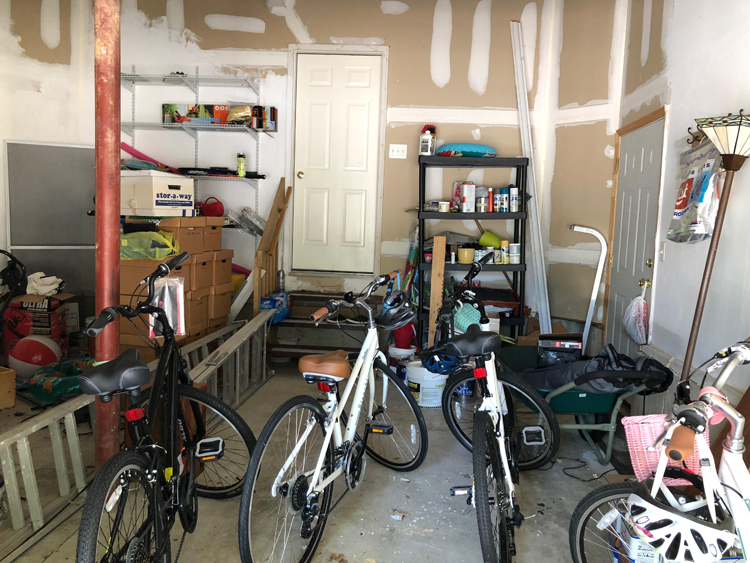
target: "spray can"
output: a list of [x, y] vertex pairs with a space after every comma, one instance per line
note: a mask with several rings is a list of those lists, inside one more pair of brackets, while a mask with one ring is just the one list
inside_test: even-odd
[[509, 241], [505, 240], [501, 240], [501, 264], [510, 264], [509, 251]]
[[500, 191], [500, 204], [496, 211], [501, 212], [509, 212], [509, 188], [502, 188]]
[[245, 169], [245, 165], [246, 157], [245, 153], [237, 153], [237, 177], [245, 177], [246, 174]]
[[285, 290], [285, 274], [284, 270], [279, 270], [277, 275], [278, 277], [278, 291], [280, 292], [284, 292]]
[[519, 199], [518, 201], [519, 195], [518, 188], [512, 185], [509, 186], [510, 198], [510, 212], [515, 213], [519, 211]]
[[420, 138], [419, 155], [433, 156], [435, 153], [436, 126], [432, 125], [424, 125]]
[[494, 210], [493, 189], [493, 188], [489, 187], [491, 188], [488, 188], [488, 212], [493, 214]]

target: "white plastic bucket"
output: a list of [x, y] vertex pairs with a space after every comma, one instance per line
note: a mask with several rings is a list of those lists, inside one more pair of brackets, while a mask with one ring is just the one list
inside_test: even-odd
[[416, 352], [416, 346], [412, 346], [408, 349], [398, 348], [394, 346], [388, 346], [388, 354], [390, 358], [394, 358], [401, 359], [411, 358]]
[[434, 374], [422, 366], [421, 361], [412, 361], [407, 364], [406, 373], [407, 385], [420, 407], [433, 408], [440, 407], [442, 394], [444, 388], [448, 377], [447, 375]]

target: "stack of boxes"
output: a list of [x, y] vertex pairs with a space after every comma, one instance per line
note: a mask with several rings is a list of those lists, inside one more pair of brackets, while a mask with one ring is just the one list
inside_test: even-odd
[[[174, 233], [175, 239], [179, 244], [179, 252], [189, 252], [190, 258], [173, 271], [170, 275], [184, 278], [185, 290], [185, 319], [186, 335], [178, 338], [178, 342], [183, 345], [199, 339], [226, 325], [231, 307], [231, 273], [233, 250], [222, 249], [222, 229], [224, 222], [223, 217], [173, 217], [161, 221], [157, 229]], [[129, 303], [131, 292], [137, 287], [138, 283], [153, 271], [158, 263], [154, 260], [122, 260], [120, 273], [121, 302]], [[136, 347], [141, 348], [141, 358], [148, 363], [157, 357], [151, 348], [146, 347], [129, 321], [122, 319], [120, 329], [120, 341], [122, 349]]]

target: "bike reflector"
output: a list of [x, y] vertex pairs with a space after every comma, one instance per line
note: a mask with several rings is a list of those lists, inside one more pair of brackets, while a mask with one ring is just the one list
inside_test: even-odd
[[320, 381], [317, 384], [318, 389], [323, 392], [330, 392], [331, 390], [331, 386], [327, 383]]
[[142, 408], [139, 407], [126, 411], [125, 415], [127, 422], [134, 422], [145, 418], [145, 414]]
[[480, 368], [474, 368], [473, 373], [474, 377], [478, 379], [485, 378], [487, 377], [487, 373], [486, 368], [482, 367]]

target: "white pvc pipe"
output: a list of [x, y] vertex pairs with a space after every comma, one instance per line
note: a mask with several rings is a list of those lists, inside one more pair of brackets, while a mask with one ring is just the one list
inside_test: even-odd
[[601, 246], [601, 251], [593, 287], [592, 294], [584, 327], [582, 347], [585, 354], [586, 347], [594, 312], [595, 306], [607, 253], [607, 243], [603, 235], [598, 231], [591, 228], [578, 225], [570, 225], [571, 230], [578, 232], [590, 234], [597, 238]]

